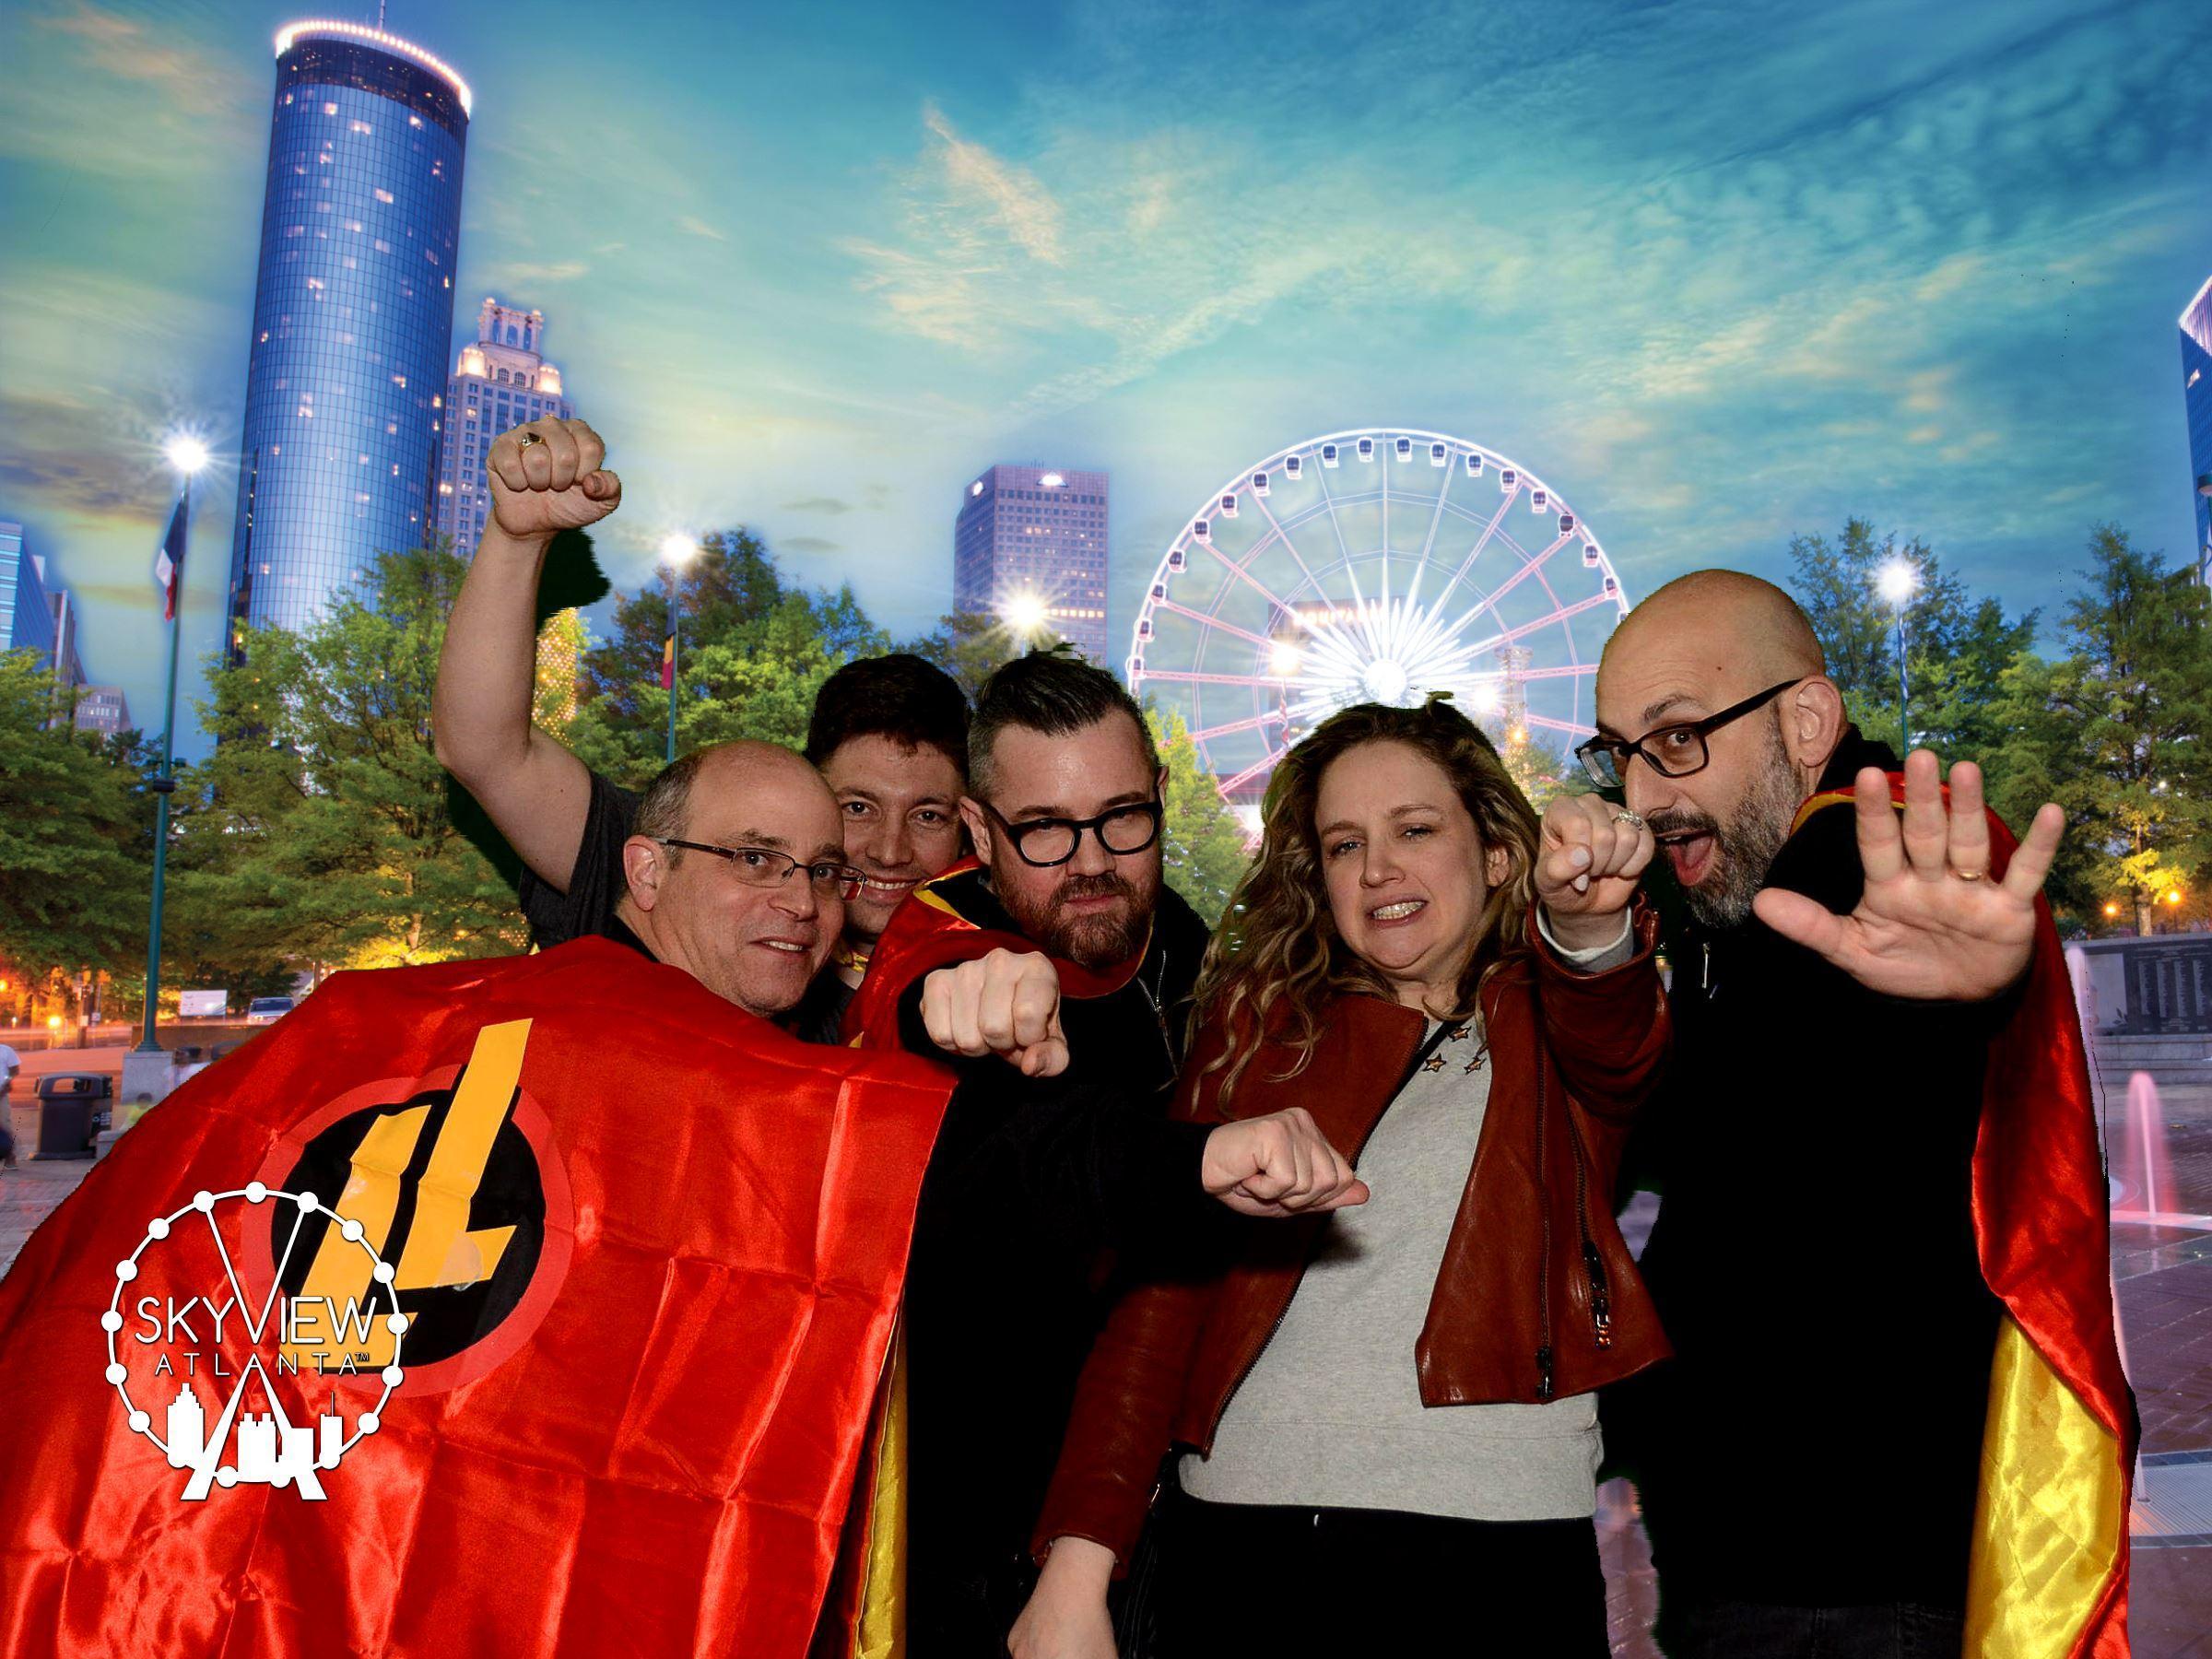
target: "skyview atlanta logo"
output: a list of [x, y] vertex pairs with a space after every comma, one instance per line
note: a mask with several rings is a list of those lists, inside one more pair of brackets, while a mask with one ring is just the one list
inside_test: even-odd
[[[331, 1347], [332, 1342], [366, 1341], [378, 1314], [356, 1298], [340, 1310], [321, 1298], [286, 1298], [279, 1312], [276, 1284], [253, 1306], [214, 1218], [219, 1203], [261, 1206], [275, 1198], [292, 1207], [287, 1258], [307, 1219], [324, 1207], [315, 1193], [273, 1193], [258, 1180], [234, 1192], [196, 1194], [190, 1206], [150, 1222], [136, 1250], [116, 1267], [117, 1287], [101, 1322], [110, 1358], [105, 1375], [124, 1402], [130, 1429], [162, 1448], [171, 1467], [192, 1471], [182, 1497], [202, 1500], [215, 1483], [229, 1488], [240, 1482], [293, 1486], [305, 1500], [325, 1498], [317, 1471], [334, 1469], [346, 1451], [377, 1430], [392, 1391], [405, 1379], [397, 1350], [409, 1323], [391, 1288], [396, 1273], [367, 1242], [359, 1221], [338, 1218], [338, 1237], [368, 1256], [366, 1270], [386, 1300], [382, 1318], [392, 1345], [392, 1360], [377, 1374], [382, 1389], [372, 1409], [359, 1412], [349, 1430], [336, 1398], [311, 1423], [291, 1421], [260, 1350], [269, 1335], [272, 1311], [280, 1312], [275, 1362], [278, 1374], [297, 1378], [303, 1355], [323, 1375], [359, 1375], [355, 1349]], [[137, 1296], [126, 1322], [124, 1296], [140, 1276], [141, 1259], [171, 1240], [177, 1225], [202, 1219], [221, 1265], [229, 1297]], [[161, 1433], [154, 1432], [151, 1413], [132, 1401], [131, 1370], [119, 1356], [119, 1341], [158, 1350], [147, 1385], [151, 1395], [172, 1381]], [[253, 1348], [233, 1372], [224, 1369], [223, 1327], [228, 1320]], [[198, 1385], [209, 1386], [222, 1402], [210, 1427]], [[266, 1411], [240, 1413], [256, 1378]], [[211, 1352], [201, 1346], [203, 1324], [215, 1344]]]
[[304, 1116], [281, 1136], [254, 1179], [230, 1192], [202, 1191], [174, 1213], [150, 1221], [136, 1249], [115, 1267], [117, 1286], [102, 1319], [109, 1380], [123, 1400], [130, 1430], [152, 1441], [186, 1477], [182, 1498], [204, 1500], [213, 1486], [264, 1484], [324, 1499], [323, 1476], [382, 1427], [394, 1390], [431, 1394], [487, 1374], [526, 1342], [558, 1293], [573, 1243], [571, 1194], [544, 1111], [518, 1086], [531, 1022], [517, 1020], [479, 1030], [467, 1065], [362, 1085]]

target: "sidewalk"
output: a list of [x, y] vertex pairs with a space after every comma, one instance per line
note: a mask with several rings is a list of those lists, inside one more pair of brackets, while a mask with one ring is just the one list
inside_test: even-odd
[[[93, 1165], [94, 1159], [37, 1160], [31, 1156], [37, 1146], [39, 1111], [35, 1104], [25, 1106], [10, 1099], [18, 1151], [16, 1166], [0, 1171], [0, 1275], [4, 1275], [39, 1224], [79, 1184]], [[17, 1078], [18, 1091], [23, 1080]]]

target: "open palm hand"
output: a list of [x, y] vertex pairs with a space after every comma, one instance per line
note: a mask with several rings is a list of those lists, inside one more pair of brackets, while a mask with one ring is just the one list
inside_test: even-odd
[[1885, 775], [1871, 767], [1859, 772], [1854, 785], [1855, 832], [1865, 880], [1857, 909], [1840, 916], [1806, 896], [1770, 888], [1756, 896], [1755, 912], [1774, 932], [1809, 948], [1877, 993], [1913, 999], [1979, 1001], [2001, 993], [2023, 972], [2031, 954], [2036, 924], [2036, 900], [2064, 832], [2064, 813], [2054, 803], [2042, 805], [1999, 880], [1990, 875], [1992, 853], [1981, 772], [1971, 761], [1952, 767], [1947, 812], [1936, 756], [1922, 748], [1906, 759], [1904, 809], [1895, 809]]

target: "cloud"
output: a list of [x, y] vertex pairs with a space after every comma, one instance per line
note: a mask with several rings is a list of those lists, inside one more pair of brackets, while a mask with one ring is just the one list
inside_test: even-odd
[[677, 229], [689, 235], [720, 242], [726, 242], [730, 240], [725, 234], [695, 215], [687, 214], [678, 217], [676, 222]]
[[841, 550], [841, 544], [819, 537], [803, 535], [780, 538], [775, 544], [779, 550], [797, 553], [826, 554]]
[[589, 275], [592, 267], [582, 260], [564, 260], [548, 263], [520, 261], [500, 262], [492, 267], [496, 274], [494, 285], [556, 284], [577, 280]]
[[134, 19], [79, 0], [67, 12], [36, 18], [38, 26], [79, 41], [79, 55], [84, 65], [104, 75], [152, 88], [173, 111], [189, 117], [228, 114], [238, 103], [229, 77], [215, 61], [185, 45], [172, 29], [150, 31]]
[[784, 503], [782, 511], [839, 514], [853, 511], [850, 503], [834, 498], [817, 496]]

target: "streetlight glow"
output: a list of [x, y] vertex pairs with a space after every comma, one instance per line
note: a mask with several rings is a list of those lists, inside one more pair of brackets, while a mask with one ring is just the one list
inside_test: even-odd
[[1271, 646], [1269, 660], [1270, 671], [1275, 675], [1288, 677], [1295, 675], [1302, 663], [1303, 653], [1296, 642], [1289, 641], [1278, 641]]
[[690, 536], [678, 533], [671, 533], [663, 538], [659, 546], [659, 557], [663, 561], [678, 568], [689, 562], [700, 550], [698, 542]]
[[1892, 560], [1881, 567], [1877, 578], [1877, 587], [1883, 597], [1892, 604], [1900, 606], [1907, 603], [1917, 588], [1919, 582], [1917, 571], [1910, 561], [1900, 559]]
[[188, 434], [179, 434], [171, 438], [164, 446], [164, 453], [171, 465], [178, 472], [189, 477], [204, 469], [212, 458], [206, 445], [198, 439]]
[[1042, 600], [1034, 594], [1026, 593], [1014, 595], [1006, 601], [1002, 610], [1002, 618], [1009, 628], [1020, 634], [1035, 633], [1044, 628], [1047, 618], [1047, 609]]

